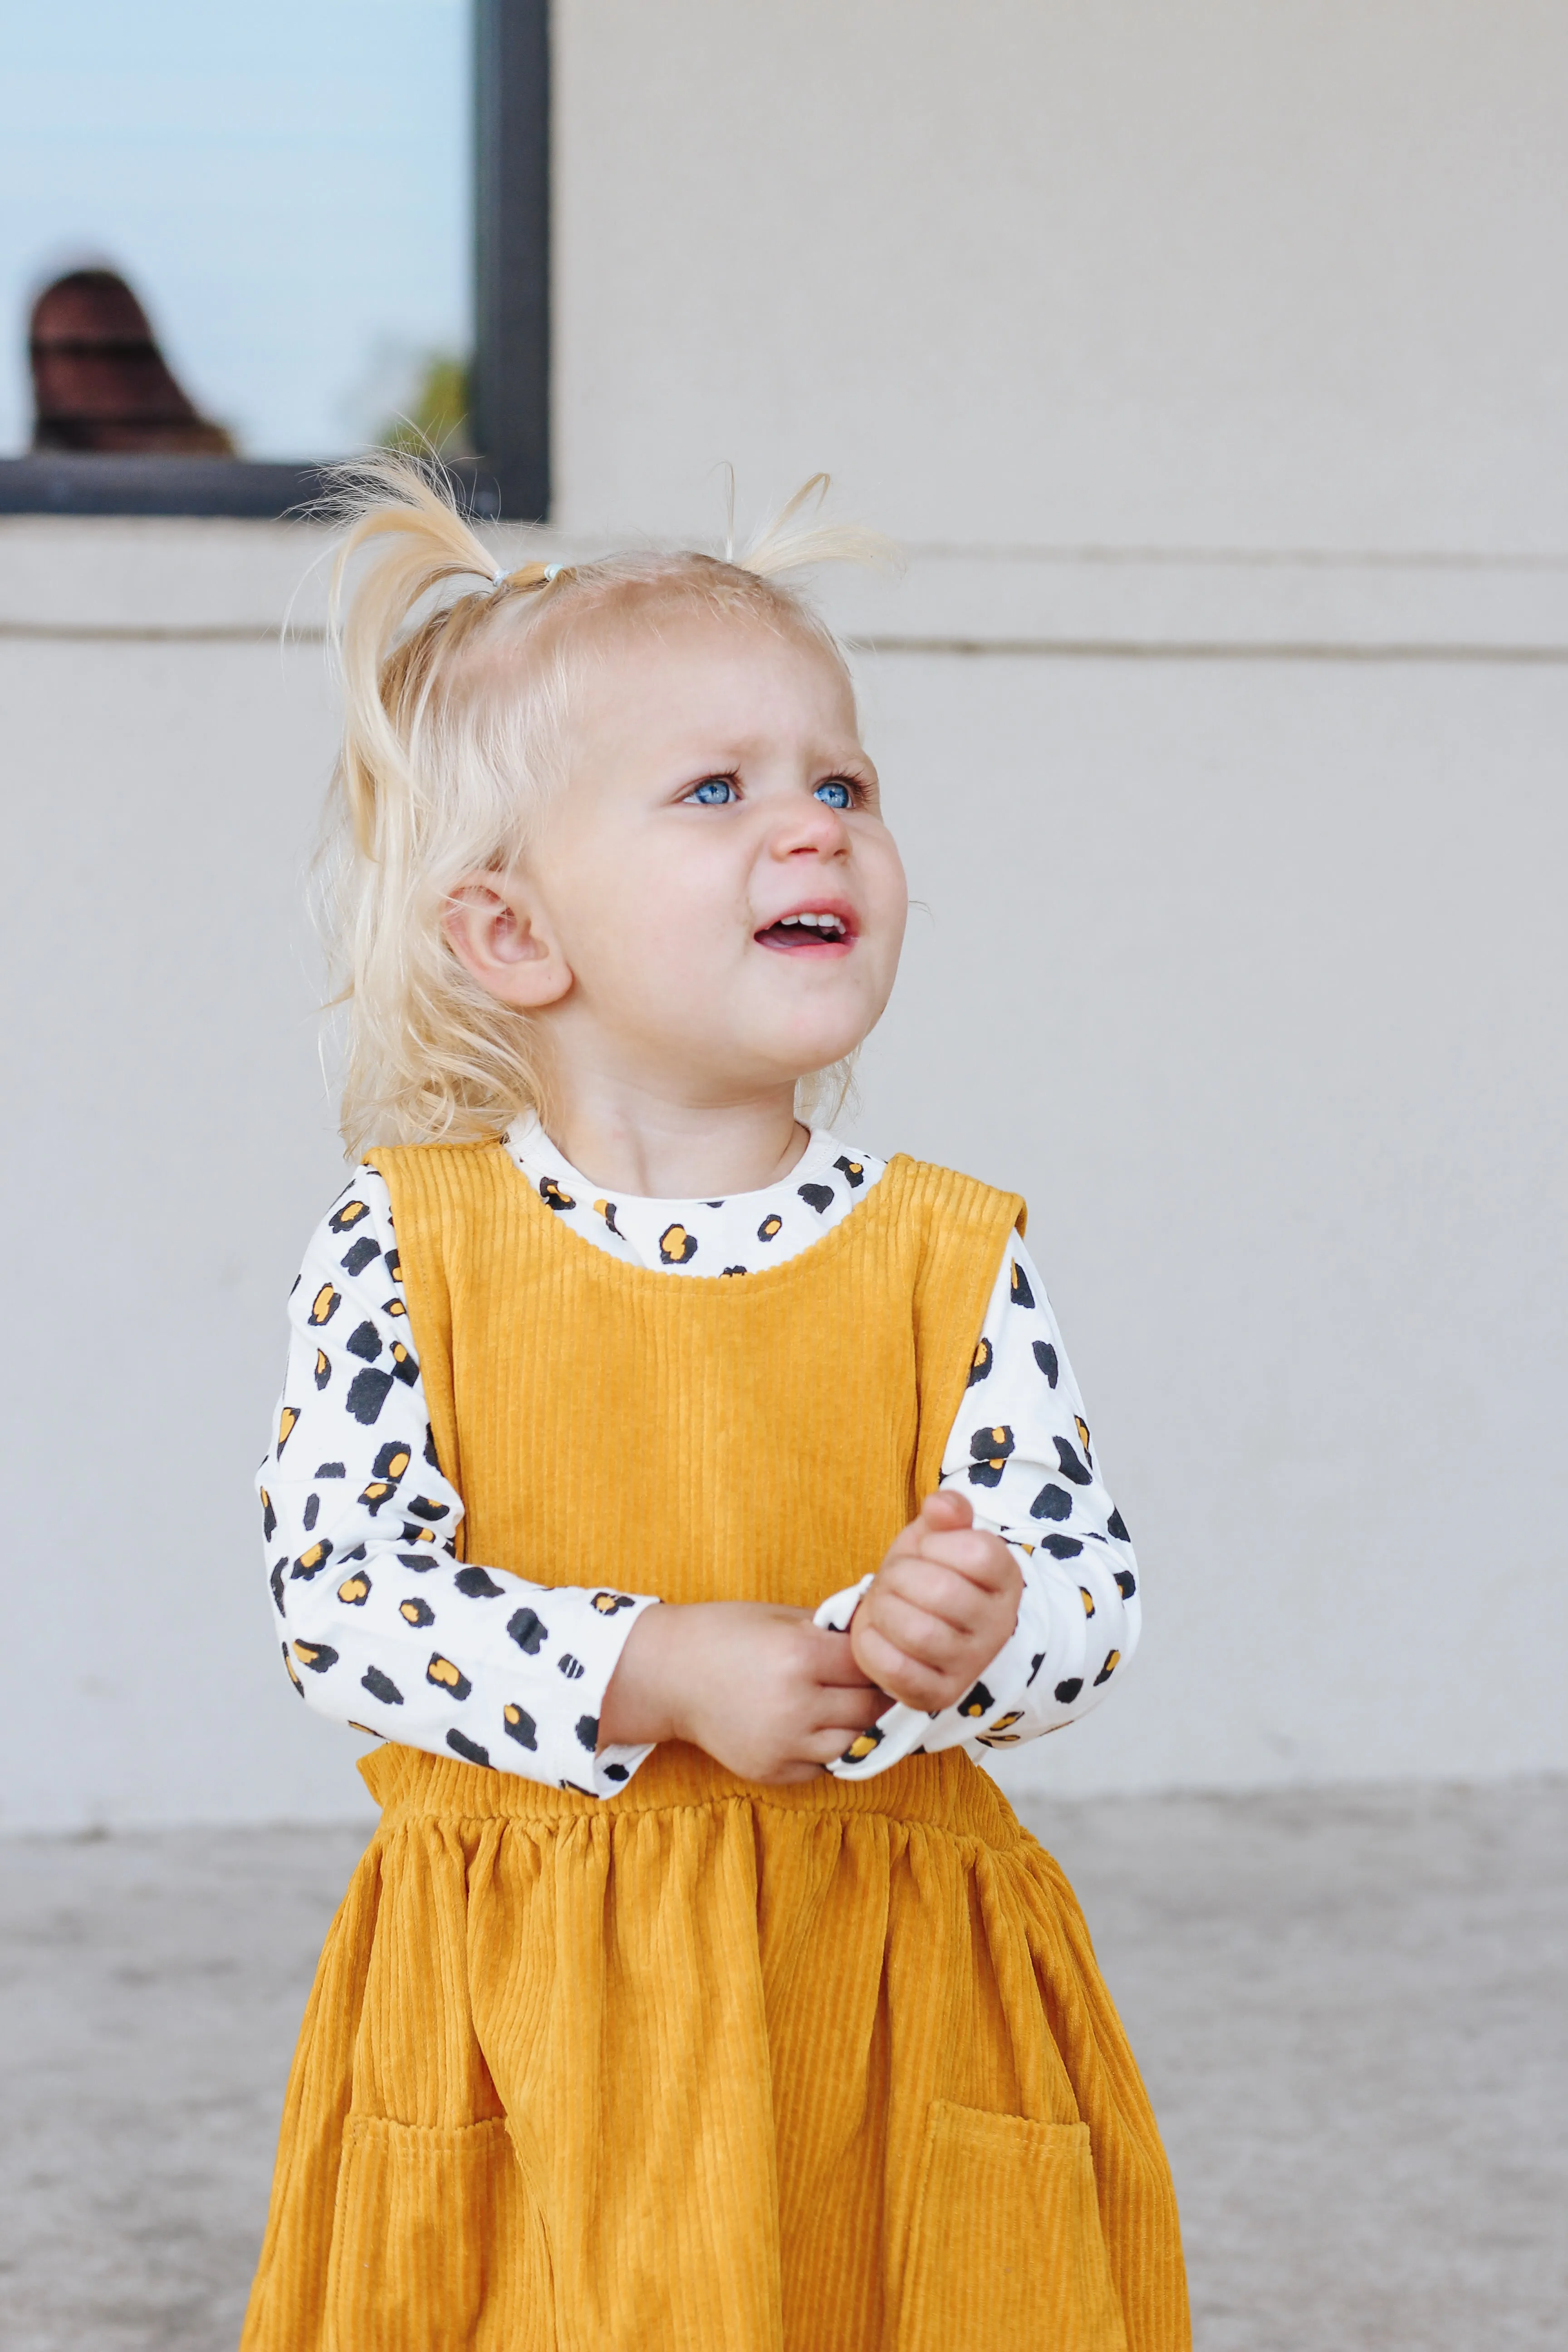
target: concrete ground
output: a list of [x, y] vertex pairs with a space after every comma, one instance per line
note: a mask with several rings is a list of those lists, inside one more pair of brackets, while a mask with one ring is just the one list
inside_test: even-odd
[[[1558, 2352], [1568, 2337], [1568, 1785], [1528, 1783], [1490, 1790], [1385, 1790], [1036, 1805], [1031, 1821], [1077, 1883], [1161, 2116], [1184, 2208], [1199, 2352]], [[230, 2352], [260, 2231], [283, 2079], [316, 1950], [361, 1842], [355, 1832], [311, 1830], [12, 1841], [0, 1847], [0, 2340], [12, 2352]]]

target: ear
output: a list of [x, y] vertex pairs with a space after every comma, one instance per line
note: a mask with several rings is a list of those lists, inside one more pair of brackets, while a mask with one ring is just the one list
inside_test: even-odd
[[446, 938], [457, 956], [479, 984], [498, 1001], [521, 1011], [536, 1011], [559, 1001], [571, 990], [574, 976], [536, 909], [514, 877], [493, 875], [472, 877], [452, 891], [443, 924]]

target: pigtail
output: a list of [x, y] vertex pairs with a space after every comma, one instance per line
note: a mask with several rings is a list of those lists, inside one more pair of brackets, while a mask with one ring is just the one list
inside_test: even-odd
[[884, 568], [898, 561], [897, 544], [886, 536], [857, 524], [818, 520], [832, 481], [827, 473], [817, 473], [803, 485], [778, 512], [761, 527], [742, 551], [731, 558], [738, 568], [760, 579], [773, 580], [826, 563], [844, 562]]

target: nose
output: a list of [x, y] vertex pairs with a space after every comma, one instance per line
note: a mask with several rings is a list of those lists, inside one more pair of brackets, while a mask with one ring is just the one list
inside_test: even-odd
[[833, 858], [849, 854], [852, 840], [842, 812], [813, 797], [795, 804], [775, 827], [771, 846], [773, 855], [781, 860], [804, 854]]

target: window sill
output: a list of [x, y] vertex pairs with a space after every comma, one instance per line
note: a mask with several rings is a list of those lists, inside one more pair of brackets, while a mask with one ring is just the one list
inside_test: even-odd
[[[49, 452], [0, 460], [0, 514], [217, 517], [305, 520], [324, 494], [325, 479], [321, 466], [254, 462], [228, 457]], [[491, 520], [500, 513], [500, 493], [494, 477], [476, 460], [451, 461], [447, 470], [466, 492], [475, 515]]]

